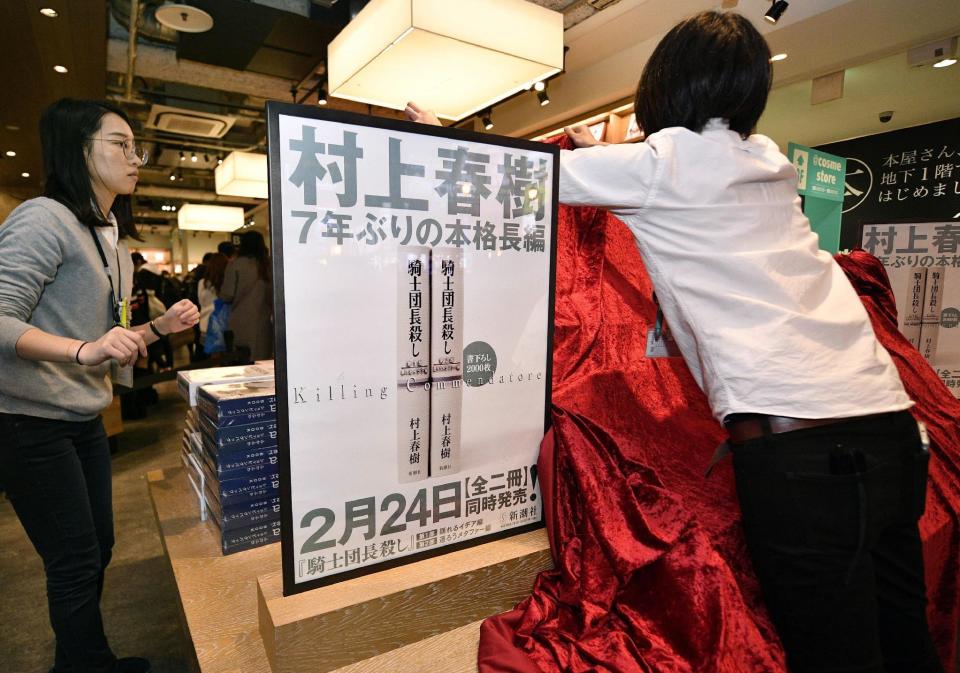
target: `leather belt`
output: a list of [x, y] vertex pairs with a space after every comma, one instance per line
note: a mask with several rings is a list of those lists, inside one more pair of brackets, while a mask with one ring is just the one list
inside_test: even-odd
[[852, 421], [856, 421], [889, 416], [890, 412], [854, 417], [817, 419], [807, 419], [757, 414], [738, 414], [735, 420], [724, 424], [732, 443], [740, 443], [765, 436], [765, 425], [769, 423], [769, 434], [776, 434]]

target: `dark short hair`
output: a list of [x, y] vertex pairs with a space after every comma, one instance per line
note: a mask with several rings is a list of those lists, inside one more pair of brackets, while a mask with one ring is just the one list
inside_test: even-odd
[[239, 257], [248, 257], [256, 260], [258, 269], [259, 277], [264, 280], [270, 281], [270, 262], [268, 250], [265, 244], [265, 239], [259, 232], [253, 231], [248, 231], [240, 234]]
[[[108, 226], [107, 213], [101, 213], [96, 202], [86, 161], [92, 138], [100, 128], [103, 116], [114, 113], [132, 126], [130, 119], [122, 109], [108, 102], [62, 98], [46, 108], [40, 119], [40, 133], [45, 179], [44, 195], [59, 202], [72, 211], [80, 222], [89, 226]], [[131, 199], [129, 195], [117, 195], [110, 211], [116, 216], [120, 238], [128, 237], [141, 240], [133, 220]]]
[[211, 252], [208, 252], [203, 255], [201, 264], [207, 264], [212, 257], [215, 253]]
[[232, 242], [228, 241], [223, 241], [218, 244], [217, 249], [219, 253], [227, 257], [231, 257], [235, 254], [236, 250], [236, 246]]
[[683, 127], [699, 133], [710, 118], [722, 118], [728, 121], [730, 129], [745, 137], [753, 131], [765, 107], [772, 80], [769, 46], [751, 22], [738, 13], [707, 11], [686, 19], [670, 30], [657, 46], [646, 64], [637, 89], [635, 107], [638, 123], [648, 136], [664, 128]]

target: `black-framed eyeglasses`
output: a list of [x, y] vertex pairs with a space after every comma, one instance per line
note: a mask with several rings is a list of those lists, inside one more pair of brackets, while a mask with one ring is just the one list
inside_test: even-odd
[[114, 139], [97, 136], [90, 139], [99, 139], [103, 141], [114, 145], [122, 149], [124, 156], [128, 159], [137, 158], [140, 162], [141, 166], [146, 164], [149, 158], [149, 152], [141, 146], [137, 145], [135, 141], [130, 139]]

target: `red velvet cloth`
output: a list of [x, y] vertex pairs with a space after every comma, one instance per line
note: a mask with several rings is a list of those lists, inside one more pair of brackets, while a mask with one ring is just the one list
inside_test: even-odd
[[[483, 622], [478, 660], [480, 673], [598, 672], [785, 673], [784, 654], [764, 607], [743, 539], [731, 465], [722, 462], [707, 480], [702, 474], [723, 433], [681, 359], [645, 359], [645, 336], [655, 317], [652, 290], [630, 233], [622, 223], [602, 210], [561, 208], [559, 215], [555, 330], [553, 427], [544, 440], [539, 464], [546, 521], [556, 568], [538, 575], [532, 594], [513, 610]], [[883, 295], [882, 281], [861, 270], [859, 255], [845, 259], [844, 268], [858, 279], [872, 279], [862, 288], [881, 340], [891, 351], [936, 444], [927, 512], [922, 524], [926, 545], [931, 624], [939, 650], [946, 664], [953, 665], [957, 618], [958, 525], [956, 512], [960, 497], [960, 437], [957, 426], [960, 407], [918, 354], [890, 325], [890, 298]]]
[[898, 330], [895, 302], [886, 272], [877, 258], [862, 250], [856, 250], [848, 255], [838, 255], [836, 259], [855, 287], [870, 316], [877, 337], [893, 358], [908, 394], [917, 403], [912, 411], [915, 417], [926, 424], [931, 441], [931, 455], [926, 511], [920, 522], [929, 605], [928, 618], [933, 638], [947, 671], [954, 671], [957, 664], [956, 648], [960, 613], [960, 479], [960, 404], [921, 355]]

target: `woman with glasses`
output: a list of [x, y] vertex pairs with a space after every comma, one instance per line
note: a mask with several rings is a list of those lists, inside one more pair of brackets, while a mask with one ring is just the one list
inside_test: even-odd
[[139, 658], [116, 659], [105, 637], [99, 602], [114, 540], [109, 446], [100, 414], [113, 397], [111, 379], [124, 383], [138, 357], [146, 355], [146, 346], [164, 334], [190, 329], [199, 319], [195, 305], [184, 299], [154, 321], [133, 327], [129, 323], [129, 301], [132, 285], [132, 262], [125, 238], [139, 238], [132, 220], [130, 198], [147, 155], [136, 145], [128, 118], [122, 110], [104, 102], [61, 99], [46, 109], [39, 123], [45, 174], [45, 195], [17, 206], [0, 228], [0, 406], [0, 479], [5, 483], [11, 503], [45, 566], [50, 621], [56, 638], [55, 672], [119, 673], [150, 671], [149, 662]]

